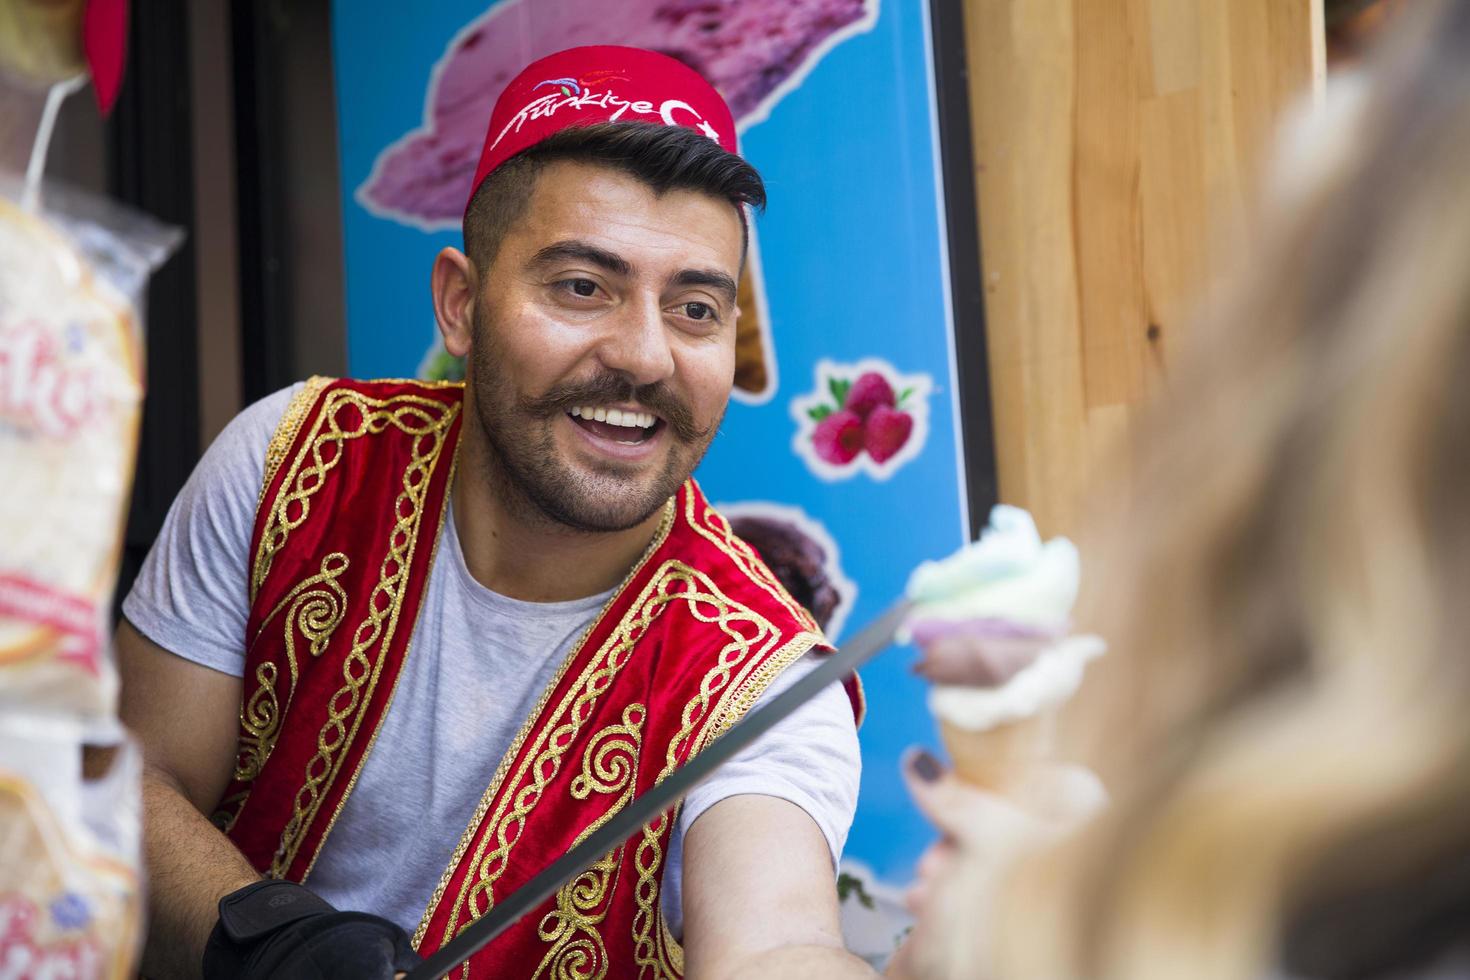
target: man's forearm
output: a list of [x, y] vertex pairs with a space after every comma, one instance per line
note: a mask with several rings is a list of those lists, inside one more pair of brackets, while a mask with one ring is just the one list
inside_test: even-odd
[[815, 945], [781, 947], [760, 952], [736, 966], [717, 972], [718, 980], [806, 980], [813, 977], [835, 980], [871, 980], [879, 976], [866, 962], [841, 948]]
[[145, 771], [143, 782], [145, 851], [150, 882], [150, 922], [142, 974], [158, 980], [181, 980], [200, 976], [203, 951], [218, 914], [217, 909], [219, 898], [260, 878], [239, 850], [188, 801], [174, 781], [156, 771]]

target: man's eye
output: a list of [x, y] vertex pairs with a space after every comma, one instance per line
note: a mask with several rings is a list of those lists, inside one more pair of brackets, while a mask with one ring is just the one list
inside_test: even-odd
[[707, 304], [700, 302], [690, 302], [683, 305], [685, 315], [692, 320], [701, 321], [715, 319], [715, 312], [714, 308]]
[[589, 298], [594, 296], [597, 291], [597, 285], [593, 280], [582, 278], [563, 280], [561, 285], [580, 297]]

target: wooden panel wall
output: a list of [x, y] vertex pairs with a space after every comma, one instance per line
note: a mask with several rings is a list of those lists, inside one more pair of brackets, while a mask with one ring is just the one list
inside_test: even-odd
[[1136, 407], [1161, 380], [1171, 343], [1187, 325], [1200, 288], [1219, 269], [1247, 211], [1255, 175], [1284, 106], [1320, 88], [1323, 69], [1321, 0], [964, 0], [1000, 498], [1032, 509], [1044, 534], [1073, 532], [1083, 491], [1099, 460], [1126, 439]]

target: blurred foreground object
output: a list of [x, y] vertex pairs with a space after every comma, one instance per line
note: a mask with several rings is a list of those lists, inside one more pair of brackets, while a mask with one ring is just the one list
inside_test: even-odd
[[[130, 975], [141, 933], [139, 757], [116, 721], [117, 676], [108, 639], [110, 605], [132, 476], [143, 384], [139, 300], [149, 274], [178, 242], [176, 233], [110, 205], [52, 190], [46, 200], [58, 209], [38, 215], [15, 205], [19, 184], [0, 184], [0, 457], [5, 463], [0, 507], [0, 868], [0, 967], [17, 977], [124, 977]], [[84, 782], [81, 766], [83, 744], [119, 745], [104, 776]]]
[[0, 504], [0, 658], [0, 704], [7, 712], [45, 710], [93, 721], [111, 716], [116, 696], [116, 675], [104, 657], [106, 625], [133, 467], [142, 395], [140, 328], [134, 310], [121, 294], [92, 271], [85, 259], [41, 219], [0, 198], [0, 457], [6, 460], [5, 491]]
[[1410, 0], [1325, 0], [1324, 7], [1328, 65], [1334, 71], [1358, 63], [1377, 38], [1381, 36], [1397, 17], [1401, 16], [1410, 6]]
[[0, 762], [0, 960], [12, 977], [127, 976], [142, 928], [138, 761], [130, 746], [117, 755], [106, 779], [83, 784], [80, 752], [84, 741], [115, 743], [120, 736], [115, 718], [117, 677], [105, 636], [135, 451], [142, 391], [139, 317], [134, 307], [53, 224], [0, 196], [0, 459], [6, 461], [0, 507]]
[[0, 0], [0, 68], [41, 89], [71, 78], [87, 70], [82, 41], [82, 17], [86, 0]]
[[[178, 244], [177, 232], [107, 201], [41, 184], [47, 145], [60, 101], [79, 84], [74, 78], [51, 85], [25, 183], [0, 175], [0, 587], [0, 976], [23, 978], [131, 977], [142, 933], [140, 757], [116, 720], [117, 675], [111, 654], [109, 613], [130, 490], [143, 389], [141, 300], [150, 274]], [[104, 771], [82, 775], [82, 746], [112, 746]], [[0, 89], [15, 77], [0, 74]]]
[[127, 1], [123, 0], [0, 0], [0, 74], [41, 90], [91, 71], [98, 108], [104, 115], [111, 111], [121, 85], [126, 49]]
[[140, 756], [134, 751], [120, 752], [105, 777], [83, 784], [79, 747], [73, 730], [31, 717], [6, 716], [0, 722], [0, 976], [18, 978], [123, 978], [131, 976], [142, 931], [142, 889], [139, 850], [141, 808], [139, 796]]
[[959, 856], [943, 903], [935, 977], [1245, 980], [1419, 980], [1470, 975], [1470, 665], [1465, 653], [1470, 576], [1470, 210], [1470, 2], [1418, 3], [1368, 57], [1359, 96], [1284, 144], [1263, 210], [1271, 219], [1178, 357], [1166, 392], [1144, 419], [1127, 490], [1097, 488], [1123, 499], [1094, 554], [1107, 579], [1081, 606], [1113, 646], [1077, 704], [1089, 722], [1079, 742], [1113, 794], [1109, 810], [1075, 836], [1019, 863], [997, 889], [972, 854]]

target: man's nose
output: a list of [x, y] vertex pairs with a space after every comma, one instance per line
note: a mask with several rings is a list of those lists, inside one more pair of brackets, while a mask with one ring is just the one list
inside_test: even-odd
[[636, 387], [666, 381], [674, 372], [675, 364], [668, 331], [661, 307], [656, 297], [625, 304], [621, 315], [608, 325], [610, 330], [602, 339], [598, 354], [605, 367], [625, 375]]

